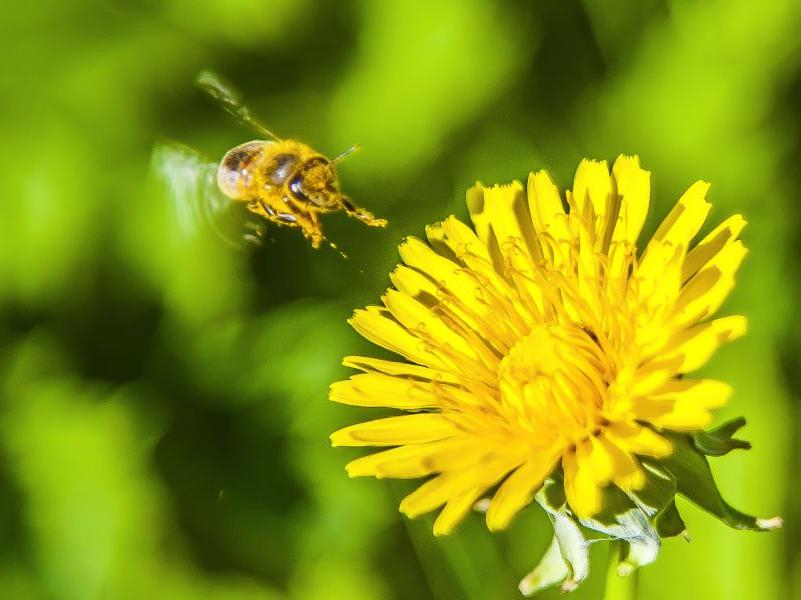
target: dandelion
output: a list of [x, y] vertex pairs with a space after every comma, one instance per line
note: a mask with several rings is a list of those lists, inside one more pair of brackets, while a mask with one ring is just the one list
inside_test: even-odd
[[673, 499], [679, 492], [736, 528], [766, 529], [779, 523], [742, 515], [723, 502], [711, 478], [706, 457], [748, 445], [731, 437], [744, 422], [740, 420], [708, 433], [713, 410], [726, 404], [733, 390], [723, 381], [687, 376], [704, 365], [719, 346], [746, 333], [744, 316], [713, 317], [733, 287], [735, 275], [747, 252], [739, 236], [746, 223], [741, 215], [731, 216], [692, 246], [712, 206], [705, 200], [709, 184], [698, 181], [687, 190], [640, 252], [637, 244], [650, 204], [650, 175], [635, 157], [619, 156], [610, 171], [606, 162], [583, 160], [564, 199], [545, 170], [530, 174], [528, 183], [486, 187], [479, 183], [466, 193], [473, 229], [452, 216], [426, 229], [428, 243], [408, 237], [399, 248], [403, 263], [390, 274], [393, 286], [382, 298], [383, 305], [357, 310], [349, 323], [366, 339], [405, 358], [398, 361], [352, 356], [343, 363], [362, 372], [332, 385], [330, 399], [353, 406], [395, 408], [407, 413], [348, 426], [331, 435], [332, 445], [387, 447], [347, 464], [348, 475], [429, 479], [401, 501], [400, 510], [411, 518], [440, 509], [434, 524], [434, 535], [449, 534], [477, 503], [485, 509], [489, 530], [506, 529], [513, 517], [536, 498], [554, 522], [554, 543], [540, 565], [520, 585], [525, 594], [557, 582], [571, 590], [586, 574], [587, 530], [599, 531], [628, 543], [617, 568], [621, 575], [655, 558], [660, 538], [685, 531]]

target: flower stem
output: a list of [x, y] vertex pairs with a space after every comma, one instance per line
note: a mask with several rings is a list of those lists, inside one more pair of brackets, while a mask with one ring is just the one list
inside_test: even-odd
[[635, 570], [627, 576], [622, 577], [618, 575], [617, 570], [618, 563], [624, 549], [624, 542], [620, 540], [613, 540], [611, 544], [609, 552], [609, 559], [607, 571], [607, 576], [603, 600], [636, 600], [637, 596], [638, 582], [639, 571]]

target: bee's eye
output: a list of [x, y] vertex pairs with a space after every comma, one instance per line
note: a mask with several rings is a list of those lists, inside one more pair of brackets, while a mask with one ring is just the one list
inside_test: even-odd
[[302, 202], [308, 202], [310, 201], [309, 197], [305, 194], [304, 189], [303, 173], [299, 173], [293, 177], [289, 184], [289, 188], [293, 196], [298, 200]]
[[269, 178], [271, 183], [278, 185], [282, 185], [291, 174], [297, 162], [297, 159], [293, 154], [280, 154], [275, 156], [272, 163], [269, 168]]

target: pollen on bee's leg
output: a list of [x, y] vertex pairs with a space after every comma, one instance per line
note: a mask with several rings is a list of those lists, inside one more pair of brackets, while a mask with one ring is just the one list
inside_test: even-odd
[[299, 215], [295, 225], [300, 227], [305, 238], [310, 241], [311, 244], [314, 249], [319, 249], [323, 241], [326, 241], [321, 225], [314, 215]]
[[364, 222], [369, 226], [375, 227], [379, 227], [383, 228], [387, 226], [388, 222], [386, 219], [380, 219], [370, 216], [370, 220]]
[[328, 240], [328, 244], [332, 250], [336, 251], [342, 258], [347, 260], [349, 257], [344, 251], [340, 250], [338, 246], [334, 243]]
[[325, 238], [321, 233], [315, 230], [311, 229], [311, 230], [304, 227], [303, 230], [304, 237], [309, 240], [311, 244], [314, 249], [319, 249], [321, 245]]
[[377, 227], [386, 227], [389, 222], [385, 219], [381, 219], [377, 218], [370, 212], [353, 204], [349, 198], [345, 196], [340, 196], [340, 202], [347, 215], [356, 218], [368, 226]]
[[363, 209], [357, 209], [357, 212], [353, 213], [356, 218], [365, 224], [372, 227], [379, 227], [383, 228], [387, 226], [388, 222], [386, 219], [377, 218], [371, 213]]

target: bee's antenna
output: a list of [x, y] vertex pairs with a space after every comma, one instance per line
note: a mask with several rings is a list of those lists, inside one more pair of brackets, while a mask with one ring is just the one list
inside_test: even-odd
[[207, 93], [229, 113], [243, 123], [253, 128], [260, 133], [280, 142], [281, 138], [265, 127], [254, 117], [239, 95], [231, 85], [227, 83], [218, 75], [210, 71], [201, 71], [196, 80], [197, 85]]
[[362, 146], [359, 144], [355, 144], [350, 147], [341, 153], [330, 162], [335, 164], [339, 162], [349, 155], [360, 150]]

